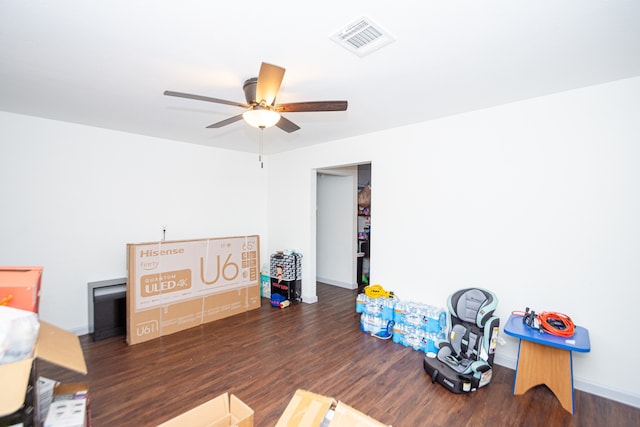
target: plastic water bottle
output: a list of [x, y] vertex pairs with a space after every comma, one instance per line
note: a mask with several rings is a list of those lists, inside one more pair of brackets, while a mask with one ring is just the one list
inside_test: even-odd
[[388, 320], [394, 320], [394, 308], [396, 303], [395, 298], [384, 297], [382, 315], [383, 319]]
[[364, 312], [367, 301], [367, 296], [363, 293], [361, 293], [357, 295], [356, 300], [356, 313], [362, 313]]

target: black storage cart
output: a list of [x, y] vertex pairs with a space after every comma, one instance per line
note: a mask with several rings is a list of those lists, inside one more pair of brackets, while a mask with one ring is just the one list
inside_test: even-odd
[[271, 294], [279, 294], [283, 296], [288, 300], [292, 302], [297, 302], [302, 301], [301, 296], [301, 266], [302, 254], [296, 253], [289, 254], [281, 253], [274, 253], [270, 257]]

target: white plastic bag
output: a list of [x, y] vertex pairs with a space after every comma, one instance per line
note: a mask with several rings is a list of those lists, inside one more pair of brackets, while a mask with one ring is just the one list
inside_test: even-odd
[[39, 328], [38, 316], [35, 313], [10, 307], [0, 306], [0, 365], [15, 362], [31, 356], [38, 336]]

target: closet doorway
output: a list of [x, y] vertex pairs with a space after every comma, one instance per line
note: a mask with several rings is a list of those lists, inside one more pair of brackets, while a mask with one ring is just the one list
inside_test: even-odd
[[357, 278], [359, 290], [369, 283], [370, 269], [370, 254], [371, 232], [371, 164], [358, 165], [358, 186], [357, 211], [358, 266]]
[[327, 168], [317, 170], [316, 203], [316, 281], [349, 289], [356, 289], [362, 286], [368, 279], [370, 267], [370, 205], [366, 208], [359, 203], [359, 193], [366, 187], [365, 193], [370, 191], [371, 163], [367, 164]]

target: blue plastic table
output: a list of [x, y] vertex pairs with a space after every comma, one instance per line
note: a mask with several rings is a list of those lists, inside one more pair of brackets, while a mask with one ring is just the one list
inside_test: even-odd
[[588, 330], [582, 327], [576, 326], [574, 335], [569, 338], [543, 333], [524, 324], [522, 316], [512, 314], [504, 327], [504, 332], [508, 335], [519, 338], [519, 346], [518, 357], [514, 382], [514, 395], [520, 395], [539, 384], [545, 384], [554, 394], [558, 399], [563, 407], [572, 414], [574, 413], [574, 396], [572, 362], [572, 352], [590, 352], [590, 343]]

